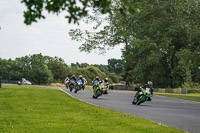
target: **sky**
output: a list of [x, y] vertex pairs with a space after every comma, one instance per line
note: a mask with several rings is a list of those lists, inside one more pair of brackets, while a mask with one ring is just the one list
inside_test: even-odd
[[89, 64], [107, 64], [108, 59], [112, 58], [121, 59], [121, 50], [124, 46], [117, 46], [103, 55], [99, 55], [94, 52], [88, 54], [84, 52], [80, 52], [78, 48], [81, 44], [81, 42], [72, 41], [68, 33], [70, 29], [77, 28], [90, 30], [92, 26], [80, 22], [80, 25], [74, 24], [69, 24], [67, 18], [66, 20], [64, 12], [59, 15], [49, 14], [45, 13], [46, 19], [42, 19], [35, 23], [29, 26], [25, 25], [24, 22], [23, 12], [26, 9], [23, 3], [19, 2], [22, 0], [0, 0], [0, 58], [7, 59], [12, 58], [10, 59], [15, 59], [16, 57], [20, 57], [28, 55], [43, 53], [41, 54], [53, 57], [57, 56], [62, 58], [68, 65], [76, 62], [83, 63], [85, 62]]

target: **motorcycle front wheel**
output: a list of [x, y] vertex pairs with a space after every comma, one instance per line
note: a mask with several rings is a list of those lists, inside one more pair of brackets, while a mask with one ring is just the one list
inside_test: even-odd
[[77, 93], [78, 89], [79, 91], [79, 86], [76, 86], [75, 89], [74, 93]]
[[145, 101], [145, 97], [144, 95], [141, 99], [140, 97], [136, 104], [139, 105], [143, 102]]
[[73, 90], [74, 86], [72, 85], [70, 85], [69, 88], [70, 88], [70, 92]]

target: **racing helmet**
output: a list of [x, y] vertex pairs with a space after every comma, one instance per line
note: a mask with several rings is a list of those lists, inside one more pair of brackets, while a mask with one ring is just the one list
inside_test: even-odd
[[105, 78], [104, 81], [107, 82], [108, 82], [108, 78]]
[[78, 77], [81, 79], [84, 77], [81, 75]]
[[99, 78], [100, 77], [96, 76], [96, 80], [99, 80]]
[[146, 83], [150, 86], [153, 86], [153, 83], [150, 81], [149, 81]]

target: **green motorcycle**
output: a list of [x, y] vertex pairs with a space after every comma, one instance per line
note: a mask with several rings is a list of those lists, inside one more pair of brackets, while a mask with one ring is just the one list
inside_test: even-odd
[[133, 100], [132, 104], [140, 105], [142, 103], [146, 101], [151, 101], [151, 97], [150, 93], [147, 93], [146, 90], [142, 89], [141, 91], [136, 93]]
[[109, 89], [109, 86], [105, 86], [105, 85], [98, 84], [98, 85], [94, 91], [93, 98], [97, 99], [97, 98], [103, 94], [107, 94], [107, 90]]

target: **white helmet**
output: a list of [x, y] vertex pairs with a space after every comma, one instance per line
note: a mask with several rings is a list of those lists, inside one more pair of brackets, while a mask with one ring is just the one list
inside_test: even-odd
[[147, 84], [151, 86], [154, 84], [150, 81], [148, 81]]
[[105, 78], [104, 81], [107, 82], [108, 82], [108, 78]]

